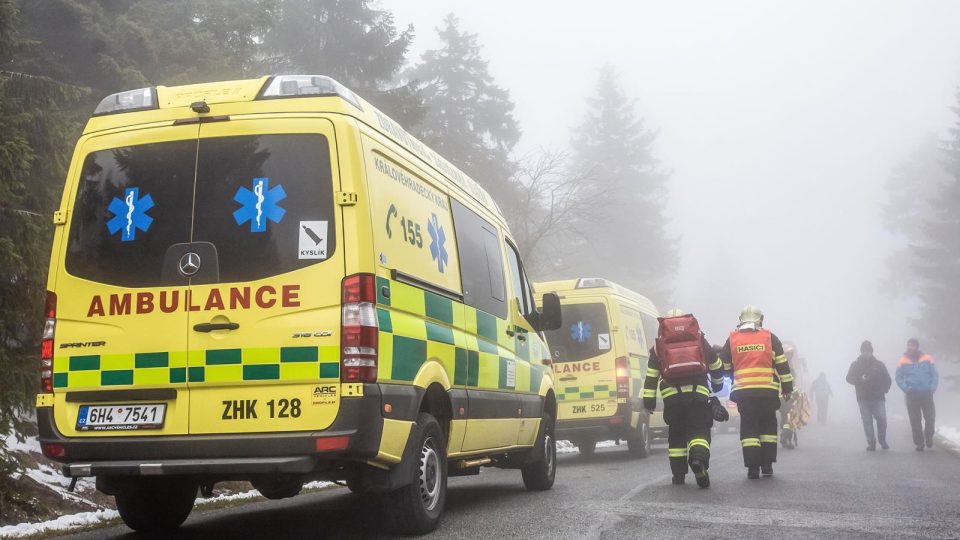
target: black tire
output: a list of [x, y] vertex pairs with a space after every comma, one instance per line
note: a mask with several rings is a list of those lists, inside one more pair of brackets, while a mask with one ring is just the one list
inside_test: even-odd
[[590, 456], [594, 454], [596, 448], [597, 440], [577, 440], [572, 442], [577, 446], [579, 453], [583, 456]]
[[556, 441], [554, 433], [555, 426], [553, 417], [545, 411], [540, 424], [540, 429], [536, 443], [532, 451], [536, 457], [533, 461], [525, 465], [521, 469], [522, 476], [525, 487], [531, 491], [543, 491], [551, 489], [555, 481], [556, 469]]
[[186, 519], [192, 510], [197, 494], [198, 484], [194, 481], [172, 478], [142, 478], [121, 489], [115, 496], [116, 507], [124, 523], [133, 530], [144, 533], [169, 532], [179, 527]]
[[638, 458], [644, 458], [648, 457], [652, 443], [652, 436], [647, 422], [641, 421], [638, 426], [637, 431], [634, 438], [627, 439], [628, 451], [631, 456]]
[[437, 527], [445, 505], [447, 482], [447, 460], [444, 434], [437, 420], [430, 413], [421, 412], [414, 428], [417, 438], [414, 443], [416, 465], [413, 476], [409, 484], [400, 488], [384, 499], [385, 509], [396, 532], [406, 535], [416, 535], [429, 533]]

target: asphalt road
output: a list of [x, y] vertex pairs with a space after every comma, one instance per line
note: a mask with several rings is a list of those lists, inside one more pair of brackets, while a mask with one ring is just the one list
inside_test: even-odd
[[[552, 491], [532, 494], [524, 490], [519, 472], [485, 469], [479, 477], [451, 478], [445, 518], [431, 538], [699, 538], [951, 538], [960, 538], [960, 459], [942, 450], [915, 452], [902, 422], [891, 426], [891, 451], [868, 453], [858, 424], [808, 427], [800, 433], [800, 448], [790, 451], [782, 450], [774, 479], [747, 481], [736, 435], [715, 435], [712, 471], [713, 488], [700, 491], [689, 476], [687, 486], [671, 486], [665, 449], [657, 446], [653, 455], [645, 460], [630, 459], [622, 448], [604, 448], [588, 459], [575, 454], [561, 455], [556, 484]], [[277, 501], [258, 502], [239, 507], [193, 513], [180, 531], [182, 538], [390, 538], [377, 512], [343, 488]], [[74, 536], [89, 539], [139, 537], [121, 525]]]

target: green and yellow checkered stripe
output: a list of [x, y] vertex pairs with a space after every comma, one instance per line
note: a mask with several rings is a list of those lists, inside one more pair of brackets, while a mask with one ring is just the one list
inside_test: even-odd
[[71, 388], [137, 386], [254, 381], [286, 381], [339, 379], [339, 349], [334, 346], [326, 347], [306, 346], [302, 347], [213, 349], [203, 351], [155, 352], [107, 355], [81, 355], [55, 358], [53, 380], [54, 388]]
[[592, 387], [562, 387], [557, 395], [559, 401], [571, 401], [589, 399], [600, 399], [617, 398], [617, 392], [615, 386], [607, 385], [595, 385]]
[[[428, 359], [439, 360], [454, 386], [538, 393], [544, 374], [543, 365], [529, 360], [542, 358], [548, 351], [538, 336], [495, 316], [432, 292], [384, 277], [377, 277], [377, 311], [379, 326], [379, 380], [402, 382], [411, 382]], [[509, 385], [508, 374], [512, 363], [515, 374], [513, 385]], [[517, 338], [523, 333], [525, 340]], [[512, 338], [508, 330], [515, 334]]]

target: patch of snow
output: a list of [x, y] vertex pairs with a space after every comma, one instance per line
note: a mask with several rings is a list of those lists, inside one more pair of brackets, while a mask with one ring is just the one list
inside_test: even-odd
[[578, 451], [577, 447], [569, 441], [565, 440], [556, 440], [556, 450], [557, 454], [570, 454], [577, 453]]
[[15, 452], [21, 452], [26, 453], [33, 452], [39, 454], [41, 453], [40, 443], [37, 437], [26, 437], [25, 441], [22, 442], [18, 441], [15, 433], [11, 431], [4, 440], [3, 445], [8, 451]]
[[[25, 523], [0, 527], [0, 538], [20, 538], [50, 532], [68, 532], [74, 529], [98, 524], [111, 520], [119, 518], [119, 514], [114, 510], [99, 510], [94, 512], [86, 512], [63, 516], [53, 520], [37, 523]], [[255, 489], [237, 493], [225, 493], [206, 499], [198, 499], [194, 507], [199, 508], [216, 503], [246, 500], [260, 497], [259, 492]], [[331, 482], [319, 481], [313, 481], [304, 485], [304, 490], [314, 490], [326, 488], [336, 484]], [[70, 479], [66, 479], [68, 485]]]
[[20, 538], [45, 533], [61, 531], [68, 531], [78, 528], [98, 524], [105, 521], [119, 518], [118, 512], [114, 510], [99, 510], [92, 512], [86, 512], [58, 517], [57, 519], [38, 523], [25, 523], [0, 527], [0, 538]]
[[959, 429], [947, 426], [939, 426], [936, 431], [938, 435], [948, 442], [949, 444], [960, 447], [960, 431]]
[[[566, 440], [558, 440], [556, 444], [557, 446], [557, 454], [575, 454], [579, 452], [577, 446], [571, 442]], [[617, 446], [616, 441], [612, 440], [600, 441], [596, 444], [596, 448], [608, 448]]]

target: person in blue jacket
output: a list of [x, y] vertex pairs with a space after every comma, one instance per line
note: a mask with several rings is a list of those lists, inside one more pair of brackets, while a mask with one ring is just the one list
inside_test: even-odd
[[[922, 451], [926, 448], [932, 448], [935, 429], [935, 409], [933, 395], [937, 389], [939, 380], [938, 372], [934, 364], [934, 359], [921, 351], [919, 342], [915, 337], [907, 341], [907, 350], [899, 361], [895, 376], [896, 384], [905, 392], [907, 409], [912, 429], [914, 443], [917, 451]], [[921, 425], [921, 415], [923, 420]]]

